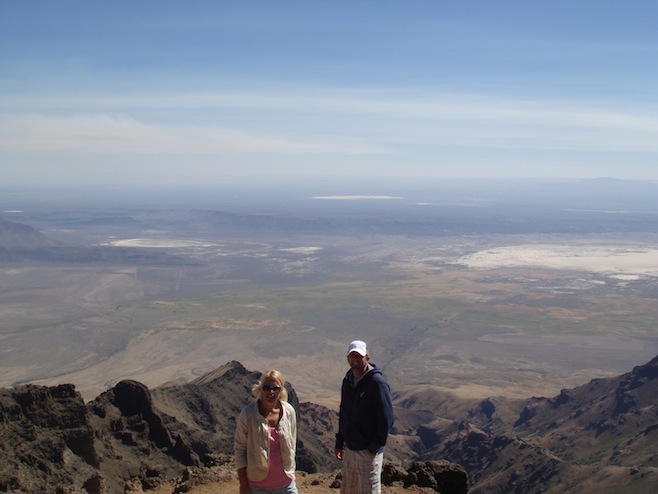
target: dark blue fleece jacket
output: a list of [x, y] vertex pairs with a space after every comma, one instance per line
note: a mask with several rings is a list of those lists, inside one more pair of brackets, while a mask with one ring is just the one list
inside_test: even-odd
[[336, 435], [336, 449], [343, 449], [345, 445], [352, 450], [367, 450], [374, 454], [383, 451], [394, 420], [394, 414], [389, 386], [381, 372], [377, 367], [370, 363], [372, 368], [365, 373], [354, 388], [354, 379], [351, 369], [347, 373], [342, 384], [339, 414], [339, 431]]

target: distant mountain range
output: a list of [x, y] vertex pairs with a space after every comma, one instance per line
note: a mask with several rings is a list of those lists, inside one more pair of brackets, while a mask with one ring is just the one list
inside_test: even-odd
[[[396, 393], [394, 398], [397, 420], [386, 455], [391, 464], [405, 467], [414, 461], [447, 460], [463, 467], [468, 474], [471, 493], [643, 493], [654, 492], [658, 481], [658, 357], [616, 378], [597, 379], [552, 398], [463, 400], [430, 389]], [[41, 492], [123, 492], [129, 483], [147, 491], [192, 469], [198, 472], [214, 468], [217, 464], [230, 465], [233, 432], [238, 411], [251, 400], [250, 387], [260, 377], [233, 361], [187, 384], [168, 384], [150, 390], [136, 381], [122, 381], [86, 405], [71, 384], [49, 387], [26, 385], [0, 390], [0, 492], [36, 493]], [[290, 401], [299, 413], [298, 469], [310, 472], [330, 472], [340, 468], [331, 455], [336, 424], [336, 413], [317, 404], [299, 403], [293, 387], [289, 388]]]
[[0, 219], [0, 247], [11, 249], [29, 249], [49, 247], [62, 246], [63, 244], [44, 235], [28, 225]]
[[[134, 190], [133, 194], [145, 196], [144, 203], [114, 204], [100, 208], [89, 199], [88, 203], [50, 209], [43, 206], [28, 208], [19, 215], [0, 215], [0, 246], [7, 248], [45, 248], [55, 244], [27, 225], [42, 231], [58, 231], [58, 238], [84, 238], [84, 243], [110, 237], [125, 238], [158, 232], [173, 232], [180, 236], [199, 237], [200, 233], [210, 238], [285, 237], [296, 235], [350, 236], [397, 235], [424, 237], [440, 237], [479, 234], [528, 234], [657, 233], [658, 182], [638, 181], [601, 178], [580, 181], [536, 180], [471, 180], [350, 184], [330, 183], [306, 187], [300, 184], [264, 190], [247, 186], [231, 191], [215, 187]], [[171, 206], [174, 198], [176, 202], [195, 206]], [[7, 221], [19, 217], [24, 224]]]
[[68, 245], [44, 235], [30, 226], [6, 220], [0, 220], [0, 262], [20, 262], [25, 261], [45, 263], [103, 263], [153, 265], [194, 265], [193, 261], [187, 260], [168, 254], [160, 249], [142, 249], [125, 247], [105, 246], [78, 246]]

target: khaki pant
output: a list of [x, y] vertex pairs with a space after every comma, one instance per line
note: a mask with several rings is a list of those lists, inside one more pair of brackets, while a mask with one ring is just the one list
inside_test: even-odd
[[373, 455], [367, 450], [363, 450], [355, 451], [345, 447], [344, 451], [342, 479], [340, 490], [341, 494], [381, 494], [381, 475], [383, 464], [383, 452]]

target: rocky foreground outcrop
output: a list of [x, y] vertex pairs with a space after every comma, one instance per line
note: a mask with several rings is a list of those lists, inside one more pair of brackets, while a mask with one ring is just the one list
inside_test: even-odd
[[[71, 384], [49, 387], [26, 385], [0, 390], [0, 492], [21, 493], [97, 494], [139, 492], [155, 489], [166, 483], [174, 483], [178, 492], [188, 491], [191, 483], [217, 480], [217, 476], [233, 471], [231, 452], [235, 418], [240, 409], [252, 399], [250, 391], [259, 374], [248, 371], [235, 361], [189, 384], [150, 389], [137, 381], [125, 380], [87, 404]], [[327, 438], [333, 434], [326, 431], [324, 441], [318, 431], [335, 426], [335, 413], [316, 405], [301, 406], [291, 387], [288, 397], [297, 410], [306, 410], [308, 416], [300, 416], [299, 431], [298, 468], [305, 471], [330, 471], [337, 466], [332, 463]], [[419, 465], [408, 471], [398, 468], [386, 470], [385, 482], [423, 483], [439, 492], [459, 494], [467, 490], [467, 473], [457, 465]], [[456, 482], [461, 482], [458, 491], [450, 487]], [[335, 480], [337, 488], [341, 480], [339, 474]]]
[[[394, 487], [393, 493], [405, 488], [418, 492], [489, 494], [534, 494], [628, 492], [654, 492], [658, 481], [658, 457], [655, 446], [658, 436], [658, 357], [615, 378], [597, 379], [575, 389], [563, 390], [557, 397], [510, 401], [500, 397], [466, 403], [428, 388], [394, 395], [397, 420], [389, 442], [383, 482]], [[93, 494], [136, 493], [161, 488], [165, 483], [178, 492], [189, 492], [195, 484], [226, 478], [233, 482], [235, 471], [231, 454], [235, 421], [240, 409], [253, 399], [250, 388], [260, 376], [234, 361], [189, 383], [149, 388], [135, 381], [122, 381], [86, 405], [71, 384], [52, 387], [26, 385], [0, 390], [0, 492], [21, 493]], [[332, 490], [340, 486], [340, 465], [332, 456], [336, 413], [317, 404], [300, 403], [293, 388], [288, 386], [289, 400], [298, 412], [298, 470], [324, 478]]]
[[[458, 465], [445, 461], [413, 462], [408, 469], [386, 462], [382, 474], [383, 493], [400, 494], [410, 491], [427, 493], [462, 494], [468, 493], [468, 480], [466, 471]], [[226, 456], [214, 457], [205, 468], [188, 468], [171, 490], [173, 494], [204, 492], [237, 492], [237, 481], [232, 458]], [[304, 472], [298, 472], [296, 482], [301, 493], [333, 492], [338, 494], [342, 481], [342, 472], [308, 474]], [[203, 488], [210, 485], [210, 489]]]
[[127, 481], [137, 479], [144, 488], [152, 488], [178, 475], [184, 466], [199, 465], [199, 458], [182, 437], [172, 437], [154, 406], [148, 388], [134, 381], [123, 381], [87, 405], [71, 384], [49, 387], [27, 385], [0, 391], [0, 491], [28, 493], [64, 492], [73, 488], [82, 489], [89, 494], [124, 493]]

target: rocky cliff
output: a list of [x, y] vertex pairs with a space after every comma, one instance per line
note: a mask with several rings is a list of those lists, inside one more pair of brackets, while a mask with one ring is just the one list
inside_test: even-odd
[[[658, 455], [654, 452], [658, 431], [658, 357], [620, 377], [596, 380], [574, 389], [564, 390], [556, 397], [509, 400], [494, 397], [474, 403], [430, 394], [397, 393], [395, 399], [397, 419], [388, 450], [384, 481], [445, 494], [468, 492], [475, 493], [574, 493], [651, 492], [658, 483]], [[176, 479], [183, 493], [188, 478], [200, 479], [217, 464], [231, 472], [232, 437], [238, 412], [252, 399], [250, 388], [260, 375], [233, 361], [189, 383], [180, 385], [165, 385], [151, 390], [136, 381], [122, 381], [86, 405], [71, 384], [49, 387], [26, 385], [0, 391], [0, 492], [24, 493], [99, 494], [148, 491]], [[298, 469], [307, 472], [333, 473], [341, 467], [331, 456], [337, 414], [317, 404], [300, 403], [293, 388], [289, 387], [289, 396], [299, 415]], [[334, 487], [339, 486], [340, 476], [336, 475]]]
[[[474, 404], [465, 414], [448, 417], [428, 416], [414, 426], [412, 436], [416, 438], [414, 449], [420, 459], [442, 458], [462, 465], [468, 472], [473, 494], [540, 493], [585, 493], [654, 492], [658, 482], [658, 456], [654, 446], [658, 441], [658, 356], [646, 364], [636, 367], [630, 372], [614, 378], [594, 380], [577, 388], [565, 390], [553, 398], [532, 398], [525, 400], [506, 400], [502, 398], [490, 398]], [[404, 412], [415, 409], [406, 396]]]
[[[86, 405], [71, 384], [49, 387], [26, 385], [0, 391], [0, 491], [18, 493], [104, 494], [149, 491], [167, 482], [178, 481], [181, 490], [192, 478], [214, 480], [212, 468], [220, 464], [223, 473], [230, 467], [235, 421], [240, 410], [252, 399], [251, 388], [261, 375], [247, 370], [237, 362], [231, 362], [189, 383], [149, 389], [140, 382], [124, 380]], [[300, 404], [294, 389], [289, 386], [289, 400], [299, 414], [297, 467], [304, 472], [330, 472], [339, 468], [331, 453], [336, 422], [336, 413], [316, 404]], [[423, 473], [419, 480], [431, 485], [442, 485], [442, 470], [454, 482], [455, 475], [461, 473], [460, 492], [466, 492], [467, 481], [466, 472], [455, 465], [451, 467], [419, 464], [415, 468]], [[419, 482], [418, 474], [397, 469], [387, 475], [390, 482]]]

